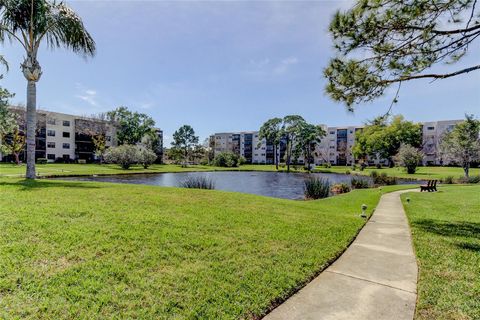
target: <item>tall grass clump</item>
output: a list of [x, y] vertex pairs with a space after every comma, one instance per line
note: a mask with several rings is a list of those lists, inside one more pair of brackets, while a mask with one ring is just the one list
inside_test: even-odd
[[461, 177], [458, 179], [459, 183], [470, 184], [475, 184], [480, 183], [480, 175], [476, 175], [478, 176]]
[[195, 177], [189, 177], [185, 180], [181, 182], [181, 187], [185, 188], [206, 189], [215, 189], [215, 186], [214, 181], [204, 176], [197, 176]]
[[370, 174], [371, 178], [373, 179], [373, 183], [376, 185], [396, 185], [397, 183], [397, 178], [395, 177], [390, 177], [384, 172], [380, 174], [379, 175], [377, 171], [372, 171]]
[[319, 199], [328, 197], [330, 194], [330, 183], [328, 179], [313, 177], [306, 180], [304, 186], [304, 194], [306, 199]]
[[362, 189], [369, 188], [370, 184], [368, 180], [367, 179], [353, 176], [351, 179], [351, 185], [352, 189]]
[[455, 180], [453, 176], [446, 176], [443, 180], [442, 182], [445, 184], [454, 184], [455, 182]]

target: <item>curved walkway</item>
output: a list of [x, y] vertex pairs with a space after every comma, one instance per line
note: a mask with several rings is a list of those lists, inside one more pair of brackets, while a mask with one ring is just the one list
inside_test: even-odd
[[417, 266], [415, 255], [413, 250], [409, 225], [399, 195], [413, 190], [404, 190], [383, 195], [380, 200], [373, 215], [355, 240], [339, 259], [301, 290], [266, 316], [264, 320], [293, 319], [316, 319], [335, 320], [342, 319], [355, 320], [366, 319], [381, 320], [385, 319], [400, 320], [412, 320], [414, 315], [416, 300]]

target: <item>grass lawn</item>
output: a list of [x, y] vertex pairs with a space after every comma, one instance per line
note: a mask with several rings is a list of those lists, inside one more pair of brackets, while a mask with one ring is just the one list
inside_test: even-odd
[[[146, 170], [141, 166], [133, 166], [127, 170], [121, 169], [118, 165], [106, 164], [101, 165], [95, 164], [36, 164], [37, 174], [42, 177], [61, 176], [90, 175], [111, 175], [124, 174], [147, 173], [185, 172], [212, 171], [276, 171], [275, 165], [245, 165], [235, 168], [229, 168], [204, 165], [191, 165], [185, 168], [179, 165], [153, 165]], [[26, 169], [24, 165], [18, 166], [11, 164], [0, 163], [0, 177], [16, 177], [24, 176]], [[286, 171], [286, 168], [280, 168], [280, 171]], [[303, 169], [298, 172], [304, 172]], [[293, 169], [292, 172], [297, 172]]]
[[[209, 166], [194, 165], [184, 168], [178, 165], [154, 165], [147, 169], [140, 166], [134, 166], [128, 170], [123, 170], [119, 166], [115, 165], [79, 164], [51, 164], [37, 165], [37, 171], [40, 176], [47, 176], [96, 175], [121, 174], [148, 173], [179, 172], [192, 171], [223, 171], [227, 170], [232, 171], [276, 171], [275, 165], [251, 165], [247, 164], [237, 168], [228, 168]], [[330, 168], [317, 167], [317, 172], [334, 173], [344, 173], [347, 171], [357, 174], [369, 175], [371, 171], [385, 172], [391, 176], [396, 176], [401, 178], [422, 179], [439, 179], [451, 176], [458, 178], [463, 175], [463, 169], [452, 167], [420, 167], [418, 171], [414, 174], [408, 174], [401, 168], [384, 168], [380, 169], [372, 168], [367, 168], [363, 171], [352, 171], [350, 167], [340, 166], [334, 166]], [[0, 177], [5, 176], [21, 176], [25, 174], [25, 166], [16, 166], [16, 165], [0, 163]], [[480, 175], [480, 168], [471, 169], [471, 175]], [[304, 172], [302, 168], [297, 171], [292, 168], [292, 172]], [[280, 171], [286, 171], [286, 168], [280, 168]]]
[[[374, 167], [369, 167], [362, 171], [358, 169], [356, 171], [352, 171], [350, 167], [338, 166], [334, 166], [331, 168], [324, 168], [318, 167], [317, 171], [321, 172], [344, 173], [348, 170], [352, 173], [365, 175], [369, 175], [371, 171], [376, 171], [380, 173], [384, 172], [391, 176], [395, 176], [399, 178], [419, 179], [420, 180], [436, 179], [438, 180], [450, 176], [457, 178], [464, 176], [464, 172], [462, 168], [456, 167], [418, 167], [416, 174], [407, 174], [404, 169], [399, 167], [389, 168], [384, 168], [378, 169]], [[480, 175], [480, 168], [470, 168], [470, 176]]]
[[345, 249], [365, 222], [358, 217], [362, 202], [374, 209], [382, 192], [406, 187], [400, 186], [358, 190], [344, 195], [317, 201], [298, 201], [277, 199], [229, 192], [87, 182], [27, 181], [14, 178], [0, 178], [0, 318], [45, 319], [140, 318], [144, 319], [179, 318], [227, 319], [256, 318], [268, 311], [275, 303], [284, 299], [314, 276]]
[[[402, 195], [412, 230], [414, 245], [419, 265], [418, 300], [416, 314], [416, 319], [480, 319], [480, 186], [453, 186], [443, 187], [436, 193], [412, 193]], [[411, 197], [411, 204], [406, 204], [405, 199]]]

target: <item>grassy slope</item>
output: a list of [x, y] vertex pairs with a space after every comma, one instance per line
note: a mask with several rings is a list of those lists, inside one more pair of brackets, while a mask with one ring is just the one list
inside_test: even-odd
[[480, 186], [443, 187], [436, 193], [412, 193], [402, 196], [403, 200], [407, 197], [411, 197], [411, 203], [404, 205], [412, 228], [414, 244], [420, 269], [418, 289], [417, 319], [480, 319]]
[[[13, 178], [0, 179], [0, 318], [52, 319], [107, 318], [120, 315], [124, 318], [224, 318], [255, 317], [263, 314], [276, 300], [285, 298], [319, 271], [345, 248], [365, 222], [357, 216], [363, 202], [373, 209], [382, 191], [372, 189], [355, 191], [345, 195], [318, 201], [293, 201], [217, 191], [181, 189], [145, 186], [82, 182], [42, 181], [27, 182]], [[385, 186], [382, 192], [393, 189]]]
[[[244, 165], [238, 168], [226, 168], [196, 165], [186, 168], [176, 165], [154, 165], [148, 169], [144, 169], [139, 166], [135, 166], [128, 170], [123, 170], [115, 165], [102, 165], [88, 164], [84, 165], [72, 164], [47, 164], [45, 165], [37, 165], [37, 170], [40, 176], [57, 176], [80, 175], [109, 174], [157, 173], [168, 172], [231, 170], [252, 171], [275, 171], [275, 165]], [[384, 168], [380, 169], [372, 168], [368, 168], [363, 171], [351, 171], [351, 167], [339, 166], [335, 166], [330, 168], [324, 168], [318, 167], [317, 171], [329, 173], [345, 173], [347, 170], [357, 174], [364, 174], [368, 175], [372, 171], [385, 172], [389, 175], [403, 178], [420, 179], [440, 179], [450, 175], [457, 178], [463, 175], [463, 171], [461, 168], [447, 167], [420, 167], [418, 171], [412, 175], [406, 174], [402, 168]], [[0, 164], [0, 176], [16, 176], [23, 175], [25, 171], [25, 167], [8, 164]], [[471, 169], [471, 175], [476, 175], [480, 174], [480, 168]], [[286, 168], [280, 168], [280, 171], [286, 171]]]

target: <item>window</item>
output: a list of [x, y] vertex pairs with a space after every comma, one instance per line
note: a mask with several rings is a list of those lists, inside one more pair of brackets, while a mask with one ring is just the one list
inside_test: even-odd
[[54, 125], [56, 124], [56, 119], [52, 118], [48, 118], [47, 120], [47, 124]]
[[55, 130], [47, 130], [47, 136], [51, 136], [54, 137], [55, 135]]
[[106, 141], [110, 142], [111, 140], [111, 136], [106, 136]]
[[434, 127], [430, 126], [432, 127], [427, 127], [427, 130], [433, 130], [436, 128]]
[[63, 132], [63, 137], [66, 138], [70, 138], [70, 132]]
[[55, 142], [48, 142], [47, 145], [48, 148], [55, 148]]
[[63, 149], [70, 149], [70, 144], [68, 143], [63, 143]]
[[63, 121], [63, 126], [69, 127], [70, 125], [70, 121], [66, 120]]
[[335, 134], [335, 131], [330, 131], [329, 133], [333, 135]]
[[47, 159], [50, 160], [55, 160], [55, 154], [47, 154]]

